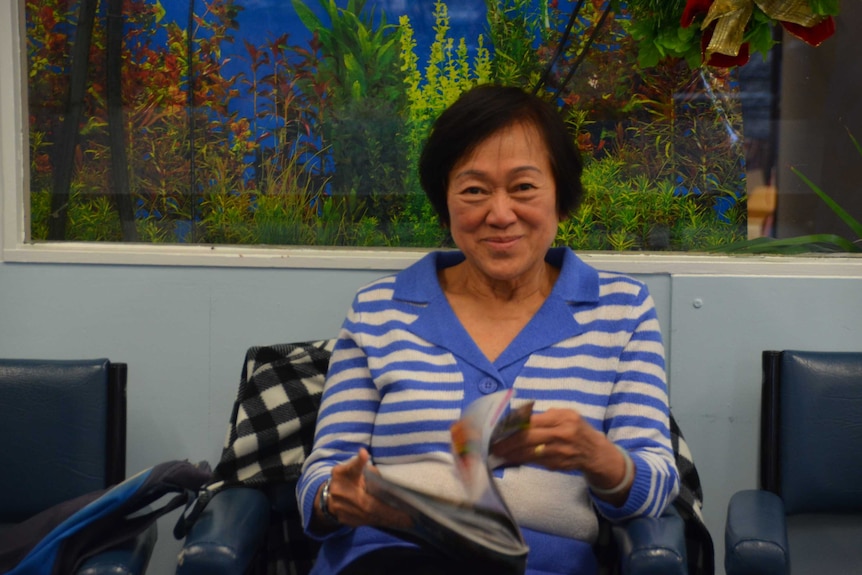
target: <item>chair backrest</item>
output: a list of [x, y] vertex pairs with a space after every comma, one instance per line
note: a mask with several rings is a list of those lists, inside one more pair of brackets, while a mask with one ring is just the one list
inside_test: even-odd
[[0, 359], [0, 459], [3, 469], [0, 473], [0, 523], [17, 523], [53, 505], [120, 482], [125, 475], [126, 421], [126, 363], [111, 363], [108, 359], [71, 360]]
[[862, 511], [862, 389], [862, 352], [826, 352], [786, 350], [762, 352], [763, 372], [761, 438], [761, 487], [781, 495], [787, 515], [807, 513], [849, 513]]

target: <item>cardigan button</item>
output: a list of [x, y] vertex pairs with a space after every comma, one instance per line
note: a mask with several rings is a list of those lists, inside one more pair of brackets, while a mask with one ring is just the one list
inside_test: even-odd
[[494, 392], [498, 389], [498, 385], [497, 381], [491, 378], [485, 378], [480, 381], [478, 387], [480, 392], [484, 394], [489, 394]]

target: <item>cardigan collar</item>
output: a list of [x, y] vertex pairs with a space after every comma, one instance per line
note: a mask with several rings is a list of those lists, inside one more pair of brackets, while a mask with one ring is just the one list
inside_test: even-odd
[[408, 329], [417, 335], [448, 350], [479, 368], [488, 371], [500, 369], [519, 361], [537, 350], [582, 333], [585, 329], [574, 319], [574, 306], [594, 304], [599, 301], [599, 283], [598, 272], [579, 258], [569, 248], [552, 248], [546, 256], [546, 261], [560, 268], [560, 274], [549, 296], [531, 320], [492, 365], [476, 346], [451, 309], [437, 279], [437, 271], [464, 261], [464, 255], [458, 251], [439, 251], [430, 253], [397, 275], [393, 295], [394, 300], [415, 305], [418, 317]]
[[[431, 252], [397, 275], [394, 288], [394, 299], [415, 304], [426, 304], [443, 295], [437, 276], [437, 271], [461, 263], [465, 258], [462, 252], [453, 250]], [[559, 298], [566, 302], [575, 303], [594, 303], [598, 301], [599, 290], [598, 281], [598, 272], [579, 258], [570, 248], [550, 248], [544, 260], [561, 269], [560, 274], [550, 296]]]

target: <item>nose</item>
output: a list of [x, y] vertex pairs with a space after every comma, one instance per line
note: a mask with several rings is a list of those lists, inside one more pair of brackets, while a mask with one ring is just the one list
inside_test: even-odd
[[517, 215], [514, 210], [513, 202], [507, 193], [498, 191], [492, 195], [489, 205], [489, 210], [485, 221], [490, 225], [498, 227], [503, 227], [513, 224], [517, 219]]

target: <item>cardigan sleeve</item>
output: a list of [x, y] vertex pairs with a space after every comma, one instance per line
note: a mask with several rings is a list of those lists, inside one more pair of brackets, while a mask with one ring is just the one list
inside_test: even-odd
[[605, 432], [610, 440], [628, 451], [635, 466], [635, 477], [628, 499], [622, 507], [616, 507], [596, 497], [592, 498], [599, 512], [614, 522], [635, 516], [659, 516], [678, 494], [679, 478], [671, 443], [664, 349], [655, 306], [644, 284], [628, 308], [633, 327], [630, 336], [620, 355], [617, 372], [604, 422]]
[[[376, 414], [380, 403], [380, 396], [371, 376], [366, 355], [357, 341], [354, 328], [358, 317], [354, 303], [344, 323], [333, 351], [321, 400], [315, 432], [314, 446], [304, 464], [297, 488], [298, 499], [304, 530], [312, 537], [321, 538], [309, 530], [315, 497], [322, 483], [330, 476], [332, 468], [356, 455], [361, 447], [369, 448]], [[348, 528], [344, 528], [334, 533], [340, 533]]]

